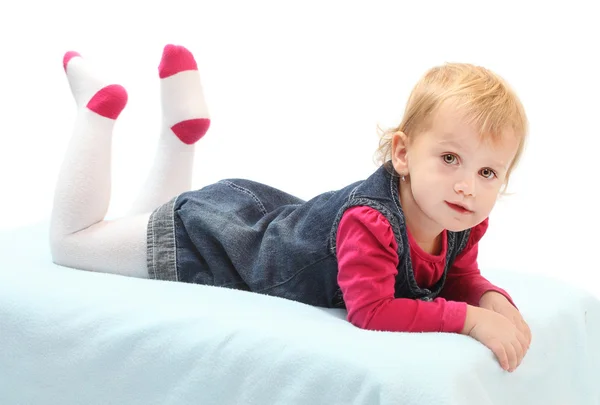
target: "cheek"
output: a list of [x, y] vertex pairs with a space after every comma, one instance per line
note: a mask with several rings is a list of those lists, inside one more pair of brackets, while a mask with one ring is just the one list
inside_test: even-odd
[[411, 179], [411, 190], [415, 201], [420, 207], [425, 208], [435, 204], [443, 190], [439, 183], [434, 179], [432, 175], [424, 175], [426, 176], [417, 177]]
[[444, 164], [437, 157], [421, 161], [419, 165], [411, 169], [411, 176], [420, 183], [425, 184], [436, 184], [440, 185], [441, 180], [447, 182], [452, 175], [453, 171], [453, 167]]
[[497, 201], [499, 192], [499, 187], [490, 187], [488, 188], [483, 188], [482, 192], [477, 196], [479, 203], [483, 209], [491, 210], [494, 206]]
[[452, 184], [451, 178], [452, 174], [448, 172], [448, 168], [441, 165], [431, 164], [420, 166], [413, 171], [411, 169], [411, 180], [413, 193], [415, 197], [420, 196], [424, 197], [431, 196], [438, 196], [448, 191], [448, 187]]

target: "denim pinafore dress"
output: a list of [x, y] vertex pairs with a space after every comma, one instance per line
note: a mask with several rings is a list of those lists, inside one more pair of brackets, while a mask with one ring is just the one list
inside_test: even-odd
[[381, 212], [390, 223], [397, 241], [399, 261], [395, 292], [396, 297], [432, 300], [438, 295], [443, 287], [448, 269], [467, 242], [470, 230], [459, 232], [448, 232], [446, 267], [441, 279], [432, 288], [422, 288], [417, 285], [413, 272], [404, 217], [398, 195], [398, 177], [389, 162], [379, 167], [368, 179], [353, 183], [341, 189], [324, 193], [306, 201], [265, 184], [243, 179], [226, 179], [197, 190], [182, 193], [153, 212], [148, 223], [147, 242], [147, 259], [150, 278], [238, 289], [285, 298], [315, 306], [344, 308], [343, 297], [337, 281], [336, 236], [339, 222], [346, 209], [355, 206], [369, 206]]

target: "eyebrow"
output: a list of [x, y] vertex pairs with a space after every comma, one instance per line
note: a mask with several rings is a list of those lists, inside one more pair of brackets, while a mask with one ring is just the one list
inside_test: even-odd
[[452, 146], [458, 149], [463, 149], [462, 145], [459, 143], [455, 141], [447, 139], [442, 140], [438, 141], [439, 144], [443, 144], [445, 145]]

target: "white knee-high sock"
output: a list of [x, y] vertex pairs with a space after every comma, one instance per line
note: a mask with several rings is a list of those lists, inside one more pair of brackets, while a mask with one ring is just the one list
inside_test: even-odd
[[132, 214], [151, 212], [159, 206], [178, 194], [191, 189], [195, 147], [196, 142], [205, 135], [210, 125], [210, 119], [196, 62], [191, 52], [183, 46], [169, 44], [164, 47], [162, 58], [158, 69], [161, 89], [162, 123], [156, 153], [148, 177], [131, 209]]
[[127, 102], [127, 92], [122, 86], [104, 83], [92, 70], [78, 53], [68, 52], [64, 58], [64, 67], [77, 107], [77, 115], [74, 128], [63, 163], [60, 170], [55, 192], [51, 224], [52, 236], [65, 236], [81, 230], [103, 220], [109, 206], [111, 185], [111, 158], [112, 134], [115, 122]]
[[85, 270], [109, 272], [143, 277], [147, 272], [145, 262], [145, 229], [147, 218], [139, 217], [111, 222], [103, 221], [109, 206], [111, 189], [111, 158], [112, 134], [115, 122], [127, 103], [127, 93], [123, 86], [105, 83], [75, 51], [64, 55], [63, 64], [77, 107], [77, 117], [66, 155], [60, 170], [55, 192], [50, 229], [50, 241], [52, 256], [55, 263]]

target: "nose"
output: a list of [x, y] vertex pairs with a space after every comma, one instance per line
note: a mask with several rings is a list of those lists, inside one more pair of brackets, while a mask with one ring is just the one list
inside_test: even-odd
[[475, 197], [475, 179], [473, 175], [466, 175], [460, 179], [455, 183], [454, 187], [454, 191], [459, 194], [464, 194], [462, 195], [468, 196]]

